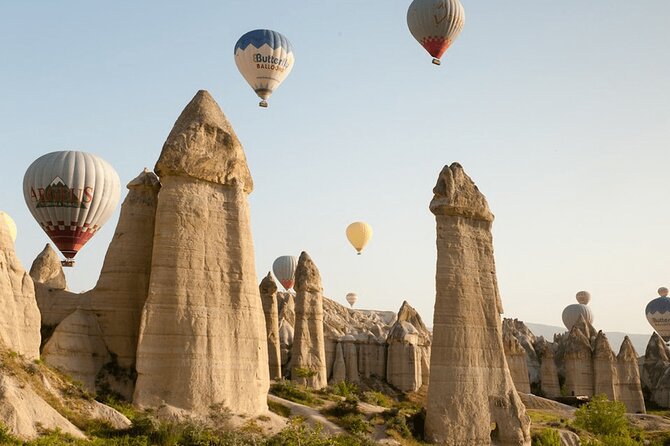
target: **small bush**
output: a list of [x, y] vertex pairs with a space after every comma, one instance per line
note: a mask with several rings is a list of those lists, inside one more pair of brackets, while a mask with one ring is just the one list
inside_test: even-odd
[[554, 429], [546, 429], [532, 434], [532, 446], [561, 446], [562, 444], [561, 438], [559, 432]]
[[359, 388], [355, 383], [351, 383], [346, 381], [341, 381], [333, 386], [331, 390], [333, 394], [341, 396], [347, 398], [357, 395], [359, 392]]
[[388, 408], [392, 407], [395, 401], [390, 397], [380, 392], [376, 391], [367, 391], [363, 393], [362, 400], [366, 403], [383, 407]]
[[269, 400], [268, 401], [268, 406], [270, 411], [279, 415], [283, 417], [287, 418], [290, 416], [291, 412], [290, 408], [287, 407], [279, 403]]
[[282, 380], [272, 385], [270, 389], [270, 393], [284, 399], [309, 406], [314, 406], [318, 404], [319, 400], [306, 391], [297, 387], [291, 382], [286, 380]]
[[613, 401], [609, 401], [605, 395], [599, 395], [592, 398], [590, 402], [582, 406], [576, 410], [574, 424], [578, 427], [582, 428], [594, 434], [599, 435], [624, 436], [628, 434], [629, 424], [625, 414], [626, 410], [625, 405], [621, 402]]

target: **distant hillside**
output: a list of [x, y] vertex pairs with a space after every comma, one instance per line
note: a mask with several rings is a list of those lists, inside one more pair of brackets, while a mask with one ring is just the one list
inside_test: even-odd
[[[605, 332], [606, 335], [615, 354], [618, 353], [619, 349], [624, 338], [624, 336], [628, 335], [639, 357], [640, 356], [644, 356], [647, 344], [651, 335], [649, 334], [632, 334], [617, 332]], [[567, 330], [563, 327], [553, 326], [541, 324], [529, 323], [525, 323], [535, 336], [544, 336], [548, 341], [552, 341], [555, 333], [562, 333]]]

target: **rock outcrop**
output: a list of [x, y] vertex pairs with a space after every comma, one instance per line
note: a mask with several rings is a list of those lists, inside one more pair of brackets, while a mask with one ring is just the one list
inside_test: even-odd
[[[302, 252], [299, 259], [295, 274], [295, 327], [291, 357], [291, 380], [302, 383], [314, 389], [320, 389], [327, 386], [327, 375], [325, 351], [323, 322], [324, 318], [322, 287], [320, 274], [315, 264], [306, 252]], [[313, 376], [304, 376], [308, 372], [312, 372]]]
[[137, 352], [137, 379], [133, 402], [140, 407], [158, 407], [164, 404], [168, 410], [185, 411], [190, 414], [207, 415], [213, 407], [224, 407], [237, 414], [259, 415], [267, 410], [267, 393], [269, 386], [267, 340], [264, 317], [256, 275], [247, 196], [253, 188], [243, 149], [228, 121], [209, 93], [200, 90], [180, 115], [166, 141], [155, 169], [162, 184], [157, 206], [148, 297], [143, 308]]
[[595, 346], [593, 352], [594, 393], [596, 395], [604, 394], [612, 401], [619, 400], [618, 390], [619, 386], [616, 357], [613, 352], [607, 338], [603, 332], [599, 331], [595, 341]]
[[618, 394], [619, 400], [623, 402], [626, 406], [627, 412], [632, 413], [646, 413], [646, 409], [644, 401], [639, 372], [639, 367], [637, 358], [637, 354], [630, 340], [627, 335], [621, 345], [617, 358]]
[[404, 392], [413, 392], [418, 390], [422, 384], [421, 361], [421, 351], [418, 346], [419, 338], [419, 333], [412, 323], [405, 320], [398, 320], [393, 326], [387, 338], [388, 345], [387, 362], [387, 374], [386, 378], [389, 384]]
[[525, 350], [515, 336], [506, 333], [503, 337], [503, 340], [505, 355], [512, 379], [518, 392], [530, 393], [530, 381], [526, 358], [526, 352]]
[[565, 374], [565, 388], [567, 395], [578, 396], [590, 396], [594, 395], [594, 376], [591, 346], [589, 340], [582, 332], [576, 324], [570, 331], [563, 347], [563, 358]]
[[547, 342], [542, 337], [542, 342], [538, 343], [537, 351], [538, 351], [540, 363], [539, 382], [542, 393], [546, 398], [555, 398], [560, 396], [560, 385], [558, 376], [558, 372], [554, 357], [554, 349], [553, 345]]
[[269, 369], [270, 379], [275, 380], [281, 378], [281, 351], [279, 335], [278, 310], [277, 297], [277, 286], [270, 272], [260, 283], [259, 288], [262, 303], [264, 311], [267, 337], [267, 343], [269, 359]]
[[58, 254], [52, 248], [48, 242], [42, 251], [33, 262], [29, 273], [35, 282], [43, 285], [49, 288], [63, 290], [67, 288], [66, 280]]
[[662, 407], [670, 408], [670, 350], [659, 335], [654, 332], [650, 339], [646, 349], [642, 371], [642, 378], [643, 390], [651, 401]]
[[0, 303], [2, 307], [0, 314], [0, 345], [31, 360], [39, 358], [40, 336], [40, 313], [36, 303], [34, 286], [31, 278], [22, 266], [16, 255], [13, 240], [11, 236], [9, 227], [2, 221], [0, 221]]
[[437, 253], [436, 296], [430, 369], [430, 380], [425, 429], [428, 440], [447, 445], [490, 445], [492, 440], [501, 445], [530, 445], [530, 420], [516, 391], [504, 355], [501, 319], [502, 305], [497, 286], [491, 229], [493, 216], [484, 197], [458, 163], [444, 167], [433, 190], [434, 196], [429, 206], [437, 221]]

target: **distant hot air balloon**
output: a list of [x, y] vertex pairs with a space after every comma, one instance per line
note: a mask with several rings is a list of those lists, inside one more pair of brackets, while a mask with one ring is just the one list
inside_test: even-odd
[[5, 223], [9, 231], [10, 236], [14, 242], [16, 241], [17, 233], [17, 229], [16, 225], [14, 221], [8, 214], [4, 212], [0, 212], [0, 221]]
[[352, 308], [356, 302], [357, 302], [358, 298], [357, 294], [355, 293], [349, 293], [346, 295], [346, 299]]
[[294, 58], [292, 46], [286, 37], [275, 31], [264, 29], [256, 29], [245, 34], [235, 43], [234, 55], [236, 64], [241, 74], [262, 100], [258, 106], [265, 107], [269, 106], [267, 101], [274, 91], [290, 73], [294, 64]]
[[346, 231], [346, 235], [349, 241], [356, 250], [359, 256], [371, 238], [373, 233], [372, 228], [368, 223], [362, 222], [354, 222], [347, 227]]
[[442, 56], [463, 29], [465, 18], [464, 8], [459, 0], [414, 0], [409, 7], [407, 14], [407, 23], [411, 33], [433, 58], [433, 63], [439, 65]]
[[295, 273], [298, 262], [298, 258], [297, 257], [285, 255], [279, 257], [274, 261], [272, 266], [274, 274], [287, 291], [294, 286]]
[[581, 291], [576, 294], [576, 298], [579, 303], [569, 305], [563, 310], [562, 317], [563, 322], [567, 329], [571, 330], [574, 325], [578, 322], [580, 316], [583, 316], [586, 321], [591, 324], [593, 323], [593, 314], [590, 308], [586, 305], [590, 300], [590, 293], [586, 291]]
[[670, 298], [668, 298], [668, 288], [664, 287], [658, 288], [659, 297], [650, 301], [646, 307], [645, 312], [647, 319], [656, 332], [660, 335], [665, 342], [670, 342]]
[[28, 167], [23, 180], [24, 199], [32, 215], [51, 239], [67, 260], [63, 262], [63, 266], [72, 266], [76, 254], [113, 214], [120, 197], [120, 181], [117, 173], [106, 161], [90, 153], [75, 151], [58, 151], [41, 156]]

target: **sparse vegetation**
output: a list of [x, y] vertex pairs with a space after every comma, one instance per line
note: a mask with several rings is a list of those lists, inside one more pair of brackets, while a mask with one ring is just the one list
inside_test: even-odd
[[621, 402], [613, 401], [609, 401], [605, 395], [599, 395], [592, 398], [590, 402], [580, 407], [575, 413], [575, 418], [574, 425], [596, 435], [605, 436], [623, 436], [629, 433], [629, 424], [625, 414], [626, 410], [625, 405]]
[[291, 415], [291, 410], [287, 407], [277, 402], [272, 401], [268, 399], [268, 406], [270, 411], [279, 415], [283, 417], [287, 418]]
[[540, 431], [533, 433], [532, 438], [532, 446], [561, 446], [562, 444], [561, 438], [559, 432], [554, 429], [544, 429]]
[[297, 387], [291, 382], [287, 380], [282, 380], [273, 384], [270, 389], [270, 393], [284, 399], [305, 405], [313, 407], [319, 404], [320, 400], [316, 398], [309, 392], [305, 389], [301, 389]]
[[392, 398], [380, 392], [376, 391], [367, 391], [362, 393], [362, 401], [367, 403], [387, 408], [391, 408], [395, 402]]

